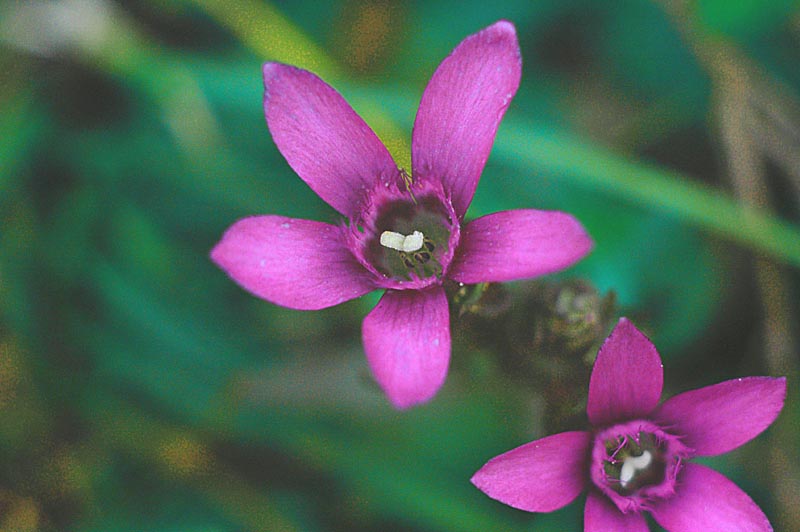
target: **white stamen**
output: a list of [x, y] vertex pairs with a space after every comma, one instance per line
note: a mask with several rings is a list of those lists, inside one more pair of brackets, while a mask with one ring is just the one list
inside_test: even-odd
[[380, 237], [380, 244], [385, 247], [399, 251], [408, 252], [415, 252], [422, 248], [424, 240], [424, 235], [419, 231], [414, 231], [411, 235], [405, 236], [400, 233], [389, 231], [384, 231]]
[[622, 487], [625, 488], [635, 475], [637, 471], [647, 468], [652, 461], [652, 454], [646, 450], [638, 457], [630, 456], [626, 457], [622, 466], [620, 474], [620, 482]]
[[399, 233], [394, 232], [390, 231], [384, 231], [381, 235], [380, 240], [380, 244], [385, 247], [399, 251], [403, 251], [403, 245], [405, 240], [405, 236]]
[[424, 237], [422, 233], [418, 231], [414, 231], [411, 235], [406, 236], [403, 245], [403, 251], [408, 252], [414, 252], [422, 248], [423, 244]]

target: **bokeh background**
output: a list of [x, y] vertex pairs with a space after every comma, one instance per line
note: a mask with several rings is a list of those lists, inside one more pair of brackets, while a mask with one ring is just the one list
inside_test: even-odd
[[[0, 5], [0, 529], [12, 531], [551, 531], [582, 530], [582, 501], [549, 515], [526, 514], [489, 500], [467, 480], [490, 457], [564, 426], [580, 428], [591, 356], [617, 316], [626, 315], [650, 335], [664, 357], [667, 395], [748, 374], [789, 375], [789, 399], [779, 421], [757, 440], [728, 455], [706, 461], [736, 481], [760, 504], [778, 530], [800, 530], [800, 411], [798, 407], [798, 267], [800, 263], [800, 8], [795, 0], [597, 1], [583, 0], [301, 1], [11, 0]], [[261, 62], [273, 59], [309, 68], [335, 86], [388, 144], [398, 163], [408, 168], [410, 131], [420, 94], [439, 61], [464, 37], [501, 18], [517, 24], [524, 62], [521, 88], [507, 114], [468, 216], [521, 206], [565, 210], [580, 218], [596, 241], [594, 253], [576, 267], [543, 283], [513, 283], [502, 288], [506, 300], [546, 299], [566, 286], [582, 289], [597, 306], [577, 315], [600, 328], [582, 357], [560, 351], [528, 360], [534, 370], [521, 372], [492, 334], [491, 304], [466, 304], [454, 319], [453, 367], [443, 390], [431, 403], [405, 412], [394, 411], [371, 380], [360, 343], [360, 321], [377, 300], [376, 294], [316, 313], [277, 308], [242, 291], [209, 261], [208, 252], [228, 225], [248, 214], [274, 213], [333, 222], [337, 215], [293, 174], [271, 141], [263, 116]], [[533, 305], [510, 305], [517, 332], [548, 326]], [[577, 366], [579, 377], [553, 392], [560, 368]]]

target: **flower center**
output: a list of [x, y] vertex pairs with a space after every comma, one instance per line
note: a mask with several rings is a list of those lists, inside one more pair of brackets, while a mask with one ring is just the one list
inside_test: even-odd
[[649, 420], [638, 420], [611, 426], [600, 431], [595, 437], [592, 453], [591, 478], [596, 487], [602, 492], [624, 513], [643, 510], [653, 501], [670, 497], [674, 492], [676, 480], [683, 460], [690, 456], [691, 450], [681, 443], [679, 438], [665, 431]]
[[459, 218], [441, 184], [435, 180], [424, 180], [414, 181], [412, 195], [410, 178], [402, 172], [396, 184], [380, 182], [365, 194], [361, 210], [350, 219], [347, 234], [347, 244], [356, 259], [374, 275], [379, 286], [399, 290], [416, 290], [441, 283], [454, 256], [460, 237], [460, 227]]
[[415, 202], [402, 200], [388, 204], [379, 215], [376, 225], [381, 234], [372, 247], [373, 262], [383, 272], [395, 279], [441, 277], [442, 273], [441, 257], [447, 249], [450, 234], [447, 215], [435, 199], [422, 197]]
[[645, 486], [659, 484], [664, 480], [665, 472], [665, 464], [663, 458], [663, 450], [652, 433], [641, 432], [605, 441], [605, 446], [608, 453], [603, 465], [604, 471], [608, 478], [610, 486], [622, 495], [628, 495]]

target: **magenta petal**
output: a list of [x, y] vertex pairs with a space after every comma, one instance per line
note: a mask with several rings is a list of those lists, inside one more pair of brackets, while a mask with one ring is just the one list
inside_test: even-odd
[[588, 253], [592, 247], [592, 241], [578, 221], [570, 215], [561, 212], [530, 210], [515, 210], [494, 213], [471, 221], [464, 226], [456, 256], [447, 276], [463, 283], [500, 282], [533, 277], [561, 270], [573, 264]]
[[362, 333], [366, 355], [374, 376], [395, 407], [403, 409], [428, 400], [435, 395], [444, 382], [448, 369], [451, 345], [448, 304], [443, 287], [437, 286], [423, 291], [407, 290], [400, 291], [388, 290], [376, 306], [363, 320]]
[[371, 276], [355, 259], [347, 248], [340, 227], [319, 222], [275, 216], [257, 216], [239, 220], [229, 228], [211, 253], [212, 260], [240, 285], [251, 293], [279, 305], [299, 310], [314, 310], [329, 307], [360, 296], [377, 288]]
[[590, 422], [595, 426], [647, 416], [657, 405], [661, 394], [663, 383], [663, 369], [660, 357], [651, 341], [626, 318], [622, 318], [600, 349], [594, 365], [590, 381], [588, 397], [587, 412]]
[[728, 381], [680, 394], [666, 401], [652, 415], [664, 428], [681, 437], [684, 444], [693, 449], [695, 455], [710, 456], [725, 453], [740, 446], [759, 435], [775, 420], [783, 406], [786, 393], [786, 378], [748, 377]]
[[268, 125], [277, 146], [291, 167], [320, 197], [345, 216], [354, 215], [363, 197], [364, 191], [373, 188], [378, 181], [394, 182], [398, 175], [398, 170], [389, 152], [368, 125], [354, 112], [341, 95], [315, 75], [299, 68], [276, 63], [266, 63], [263, 68], [265, 83], [264, 108]]
[[438, 67], [424, 91], [416, 117], [412, 136], [412, 164], [414, 177], [439, 180], [450, 194], [455, 211], [462, 217], [470, 204], [493, 143], [498, 126], [518, 87], [521, 73], [521, 57], [515, 29], [510, 22], [500, 21], [464, 39]]
[[585, 487], [588, 479], [587, 464], [591, 435], [587, 432], [574, 431], [556, 434], [534, 441], [511, 450], [490, 460], [472, 477], [471, 482], [490, 497], [518, 509], [534, 512], [548, 512], [564, 507], [575, 499]]
[[651, 502], [651, 514], [660, 525], [671, 532], [700, 532], [717, 531], [762, 532], [772, 531], [771, 525], [762, 511], [749, 496], [725, 476], [707, 467], [687, 462], [678, 477], [678, 484], [675, 495], [669, 498]]
[[649, 528], [643, 515], [635, 512], [624, 514], [619, 510], [615, 504], [602, 495], [595, 492], [590, 492], [586, 501], [584, 517], [584, 532], [648, 532]]

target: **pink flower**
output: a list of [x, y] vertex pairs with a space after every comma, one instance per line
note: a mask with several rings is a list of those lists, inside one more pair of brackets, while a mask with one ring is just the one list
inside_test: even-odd
[[387, 291], [363, 322], [363, 343], [373, 374], [396, 408], [404, 408], [430, 399], [442, 385], [447, 372], [451, 347], [448, 304], [442, 284], [445, 279], [463, 283], [498, 282], [533, 277], [567, 268], [588, 253], [593, 243], [578, 222], [565, 213], [530, 210], [503, 211], [463, 223], [492, 144], [499, 124], [520, 83], [521, 59], [514, 26], [504, 20], [466, 38], [439, 66], [423, 94], [414, 125], [412, 141], [412, 179], [399, 169], [375, 134], [335, 90], [309, 71], [277, 63], [264, 64], [266, 120], [276, 145], [293, 169], [320, 197], [347, 218], [348, 224], [333, 225], [272, 215], [243, 218], [230, 227], [211, 253], [212, 259], [248, 292], [279, 305], [304, 310], [327, 308], [379, 288]]
[[642, 510], [649, 511], [658, 523], [670, 532], [769, 531], [773, 528], [759, 507], [730, 480], [710, 468], [686, 461], [696, 456], [713, 456], [731, 451], [759, 435], [775, 420], [785, 401], [786, 378], [754, 377], [740, 378], [680, 394], [658, 405], [664, 379], [660, 357], [651, 342], [623, 317], [599, 351], [590, 380], [587, 411], [593, 430], [560, 433], [526, 444], [492, 459], [473, 476], [472, 482], [489, 496], [516, 508], [533, 512], [549, 512], [568, 505], [586, 488], [585, 532], [646, 532], [648, 528]]

